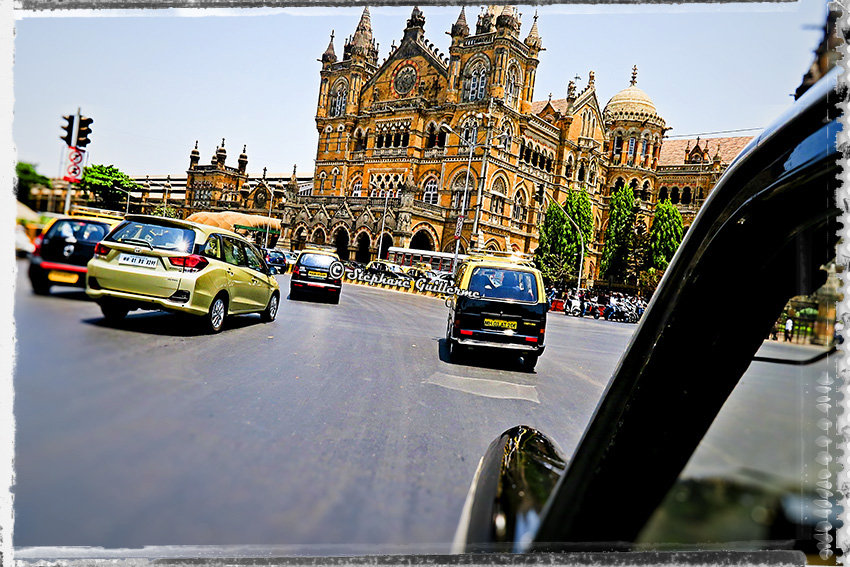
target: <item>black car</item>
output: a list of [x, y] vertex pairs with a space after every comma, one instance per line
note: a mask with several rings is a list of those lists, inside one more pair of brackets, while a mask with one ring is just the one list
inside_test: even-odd
[[[785, 116], [751, 142], [722, 176], [697, 216], [663, 278], [571, 457], [562, 453], [554, 441], [533, 427], [518, 426], [506, 431], [488, 447], [476, 472], [455, 540], [455, 551], [591, 551], [735, 549], [799, 550], [827, 560], [837, 524], [835, 502], [837, 468], [828, 451], [834, 442], [835, 370], [817, 370], [835, 355], [828, 343], [809, 358], [786, 360], [761, 354], [774, 323], [791, 297], [820, 291], [835, 263], [839, 210], [834, 206], [840, 155], [836, 143], [841, 94], [836, 92], [837, 68], [806, 92]], [[742, 377], [751, 365], [760, 365], [777, 378], [785, 371], [791, 395], [811, 402], [810, 419], [824, 432], [798, 450], [787, 451], [792, 439], [770, 437], [770, 400], [761, 409], [766, 437], [744, 441], [752, 433], [738, 424], [742, 415], [759, 410], [734, 406], [737, 395], [749, 392], [749, 400], [762, 400]], [[742, 459], [771, 455], [776, 468], [729, 462], [729, 450], [747, 443]], [[711, 310], [718, 297], [739, 299], [746, 308], [721, 315]], [[812, 458], [783, 478], [778, 468], [805, 450]], [[726, 446], [720, 445], [710, 429], [724, 421]], [[802, 563], [802, 554], [786, 555], [786, 562]]]
[[[341, 293], [344, 268], [338, 257], [335, 253], [322, 250], [305, 249], [300, 255], [292, 268], [289, 300], [299, 299], [306, 295], [316, 295], [326, 297], [330, 302], [335, 304], [339, 303]], [[339, 273], [333, 273], [332, 266], [338, 266]]]
[[94, 254], [95, 245], [102, 240], [117, 222], [113, 220], [75, 217], [59, 218], [49, 226], [45, 233], [36, 239], [34, 252], [31, 254], [28, 274], [34, 294], [47, 295], [53, 285], [59, 285], [85, 288], [86, 282], [87, 264]]
[[530, 371], [534, 369], [545, 348], [544, 342], [547, 316], [549, 305], [543, 286], [543, 277], [539, 270], [500, 258], [472, 258], [460, 266], [457, 276], [457, 292], [445, 302], [449, 308], [446, 335], [446, 344], [450, 360], [454, 362], [461, 356], [461, 352], [476, 349], [496, 349], [510, 351], [522, 356], [525, 367]]
[[263, 248], [262, 251], [264, 255], [264, 258], [267, 264], [276, 268], [277, 273], [285, 273], [287, 268], [287, 262], [284, 253], [276, 249]]

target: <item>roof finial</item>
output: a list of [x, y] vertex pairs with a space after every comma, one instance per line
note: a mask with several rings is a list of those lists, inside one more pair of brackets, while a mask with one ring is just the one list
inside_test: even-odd
[[632, 72], [631, 81], [631, 86], [635, 86], [637, 81], [637, 72], [638, 70], [636, 64], [633, 68]]
[[548, 99], [550, 103], [552, 98], [552, 93], [550, 92], [548, 95]]
[[222, 138], [222, 142], [221, 147], [224, 148], [225, 144], [225, 138]]
[[265, 181], [266, 177], [267, 169], [265, 166], [263, 169], [263, 178]]

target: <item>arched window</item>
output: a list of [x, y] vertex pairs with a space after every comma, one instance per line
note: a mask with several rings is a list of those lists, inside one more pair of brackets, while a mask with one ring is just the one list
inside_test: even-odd
[[335, 168], [332, 172], [332, 176], [331, 189], [332, 191], [336, 189], [337, 185], [337, 179], [339, 175], [339, 171]]
[[521, 228], [527, 216], [527, 210], [525, 194], [522, 190], [518, 190], [515, 196], [513, 206], [513, 213], [512, 218], [516, 227]]
[[630, 157], [634, 156], [636, 144], [636, 139], [633, 137], [629, 139], [628, 153], [629, 157]]
[[470, 102], [483, 99], [486, 91], [487, 75], [487, 70], [485, 64], [480, 61], [472, 65], [468, 72], [464, 86], [464, 102]]
[[644, 201], [649, 201], [650, 197], [650, 186], [649, 181], [645, 181], [642, 188], [641, 195], [641, 200]]
[[424, 190], [423, 201], [429, 204], [435, 205], [438, 204], [438, 181], [436, 177], [429, 177], [426, 181], [424, 186]]
[[319, 190], [321, 193], [324, 189], [324, 184], [326, 179], [326, 175], [324, 171], [320, 174], [319, 185]]
[[586, 174], [584, 162], [579, 165], [578, 174], [578, 181], [580, 182], [584, 182]]
[[632, 191], [632, 194], [635, 199], [639, 199], [639, 184], [638, 180], [635, 178], [633, 179], [632, 179], [629, 186]]
[[512, 128], [510, 122], [505, 122], [502, 127], [500, 138], [500, 142], [505, 151], [510, 151], [512, 142]]
[[[507, 187], [503, 178], [499, 177], [493, 183], [491, 190], [492, 192], [490, 206], [490, 212], [502, 216], [504, 213], [507, 191]], [[500, 223], [500, 218], [496, 220]]]
[[691, 203], [691, 191], [690, 187], [685, 187], [682, 191], [681, 203], [686, 205]]
[[671, 191], [671, 199], [670, 199], [672, 204], [678, 204], [680, 200], [679, 188], [677, 187], [673, 187]]
[[659, 191], [659, 195], [658, 200], [659, 203], [666, 201], [668, 198], [668, 191], [667, 187], [661, 187]]
[[475, 178], [470, 173], [467, 185], [467, 174], [464, 172], [455, 177], [452, 187], [452, 208], [460, 209], [463, 196], [466, 192], [464, 207], [465, 211], [469, 208], [469, 204], [472, 192], [476, 182]]
[[432, 123], [428, 128], [426, 140], [426, 148], [434, 148], [437, 144], [437, 139], [438, 134], [436, 126]]
[[468, 144], [466, 149], [468, 150], [470, 145], [475, 144], [477, 140], [478, 130], [478, 125], [475, 120], [469, 119], [463, 128], [462, 133], [463, 138]]
[[331, 101], [331, 116], [335, 117], [343, 115], [345, 112], [345, 107], [347, 99], [347, 86], [344, 81], [336, 85]]
[[572, 178], [573, 174], [573, 158], [574, 157], [570, 156], [567, 159], [566, 170], [565, 174], [568, 179]]
[[325, 143], [325, 147], [326, 151], [330, 151], [331, 137], [331, 131], [326, 132]]
[[519, 72], [515, 66], [511, 66], [507, 74], [505, 89], [505, 99], [507, 105], [513, 108], [517, 106], [519, 100], [520, 86]]
[[351, 194], [354, 197], [360, 197], [362, 192], [362, 178], [358, 177], [354, 181], [352, 185], [352, 189]]
[[614, 154], [619, 156], [622, 152], [623, 142], [623, 138], [619, 135], [617, 135], [614, 140]]

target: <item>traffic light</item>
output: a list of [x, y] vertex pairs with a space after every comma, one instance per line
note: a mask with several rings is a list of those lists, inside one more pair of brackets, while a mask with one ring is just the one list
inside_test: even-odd
[[538, 190], [535, 196], [535, 200], [539, 203], [543, 204], [545, 193], [545, 187], [542, 183], [538, 185]]
[[67, 125], [61, 127], [66, 133], [60, 137], [69, 147], [74, 145], [73, 135], [75, 120], [75, 115], [69, 115], [67, 116], [63, 116], [63, 119], [67, 121]]
[[90, 126], [93, 122], [93, 119], [81, 116], [79, 123], [79, 127], [76, 146], [79, 148], [83, 148], [90, 143], [89, 134], [90, 136], [91, 130]]

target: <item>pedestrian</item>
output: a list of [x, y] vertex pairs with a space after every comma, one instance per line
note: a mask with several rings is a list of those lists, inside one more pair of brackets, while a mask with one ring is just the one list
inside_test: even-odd
[[580, 317], [584, 317], [585, 311], [585, 296], [584, 292], [580, 292], [579, 297], [580, 306], [579, 311], [579, 315]]
[[791, 317], [787, 317], [785, 325], [784, 339], [786, 342], [791, 340], [792, 333], [793, 329], [793, 321]]

